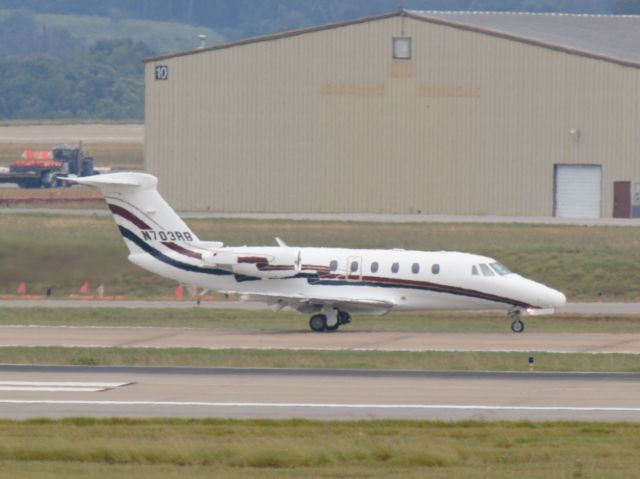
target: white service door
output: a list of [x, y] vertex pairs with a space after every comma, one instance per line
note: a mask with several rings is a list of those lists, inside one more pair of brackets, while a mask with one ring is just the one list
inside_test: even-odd
[[601, 214], [601, 165], [556, 165], [555, 174], [555, 216], [571, 218], [599, 218]]

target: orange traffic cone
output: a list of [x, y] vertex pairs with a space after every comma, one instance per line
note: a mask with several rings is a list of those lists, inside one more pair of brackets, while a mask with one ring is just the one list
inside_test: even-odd
[[85, 281], [82, 285], [79, 291], [82, 294], [88, 294], [89, 292], [89, 282], [87, 281]]

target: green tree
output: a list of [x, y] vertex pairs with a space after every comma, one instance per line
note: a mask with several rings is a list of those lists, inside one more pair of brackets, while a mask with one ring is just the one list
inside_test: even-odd
[[613, 4], [612, 10], [614, 14], [640, 14], [640, 0], [615, 0]]
[[88, 50], [67, 58], [57, 58], [39, 55], [22, 58], [5, 58], [0, 60], [0, 89], [3, 93], [0, 97], [0, 119], [58, 119], [62, 118], [135, 119], [142, 119], [144, 114], [144, 71], [143, 58], [152, 54], [151, 49], [143, 43], [126, 40], [99, 41]]
[[61, 56], [69, 53], [83, 46], [82, 42], [71, 35], [68, 31], [63, 29], [39, 26], [35, 21], [32, 15], [22, 11], [11, 13], [0, 21], [0, 57], [11, 56], [21, 56], [39, 53], [54, 56]]

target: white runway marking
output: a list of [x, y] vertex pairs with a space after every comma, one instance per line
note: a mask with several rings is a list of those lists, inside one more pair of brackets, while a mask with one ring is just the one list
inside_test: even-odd
[[130, 406], [181, 406], [216, 407], [233, 407], [296, 408], [325, 408], [334, 409], [338, 408], [355, 409], [408, 409], [431, 410], [478, 410], [501, 411], [559, 411], [582, 412], [640, 412], [640, 407], [596, 407], [546, 406], [510, 406], [488, 405], [458, 405], [436, 404], [431, 405], [419, 404], [352, 404], [326, 403], [276, 403], [242, 402], [209, 402], [187, 401], [99, 401], [65, 400], [1, 399], [0, 404], [20, 404], [83, 405]]
[[0, 391], [28, 391], [51, 392], [97, 392], [124, 386], [131, 383], [99, 382], [55, 382], [45, 381], [41, 382], [27, 381], [0, 381]]
[[0, 392], [7, 391], [26, 391], [49, 392], [97, 392], [105, 390], [105, 388], [100, 388], [66, 387], [48, 387], [26, 386], [0, 386]]

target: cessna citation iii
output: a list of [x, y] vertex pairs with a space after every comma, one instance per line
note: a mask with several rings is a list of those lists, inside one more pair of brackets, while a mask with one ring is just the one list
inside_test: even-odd
[[315, 332], [333, 331], [350, 322], [352, 312], [383, 314], [389, 311], [456, 310], [506, 310], [513, 332], [524, 331], [521, 313], [538, 314], [549, 313], [565, 304], [566, 298], [562, 293], [514, 273], [492, 258], [459, 252], [435, 252], [298, 247], [290, 247], [277, 237], [277, 246], [229, 247], [220, 242], [200, 241], [157, 191], [157, 178], [149, 174], [123, 172], [72, 179], [77, 183], [96, 187], [101, 190], [130, 252], [128, 259], [133, 263], [156, 274], [190, 285], [227, 294], [234, 294], [245, 300], [263, 301], [279, 309], [287, 306], [310, 315], [309, 326]]

